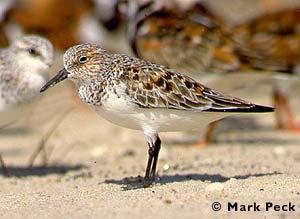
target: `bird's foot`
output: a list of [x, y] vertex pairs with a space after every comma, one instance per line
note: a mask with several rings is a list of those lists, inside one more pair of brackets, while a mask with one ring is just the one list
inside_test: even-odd
[[158, 176], [153, 176], [149, 177], [144, 177], [143, 182], [143, 187], [145, 188], [149, 187], [155, 183], [156, 181], [160, 179]]

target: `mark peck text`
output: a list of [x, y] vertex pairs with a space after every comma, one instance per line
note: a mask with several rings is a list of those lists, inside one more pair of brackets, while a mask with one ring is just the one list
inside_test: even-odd
[[250, 204], [241, 204], [237, 202], [228, 202], [227, 206], [227, 210], [230, 211], [239, 211], [243, 212], [243, 211], [247, 212], [266, 211], [276, 211], [281, 212], [279, 211], [286, 212], [294, 212], [295, 210], [295, 204], [293, 204], [290, 202], [283, 204], [277, 204], [270, 202], [266, 202], [262, 204], [258, 204], [257, 202], [254, 202]]

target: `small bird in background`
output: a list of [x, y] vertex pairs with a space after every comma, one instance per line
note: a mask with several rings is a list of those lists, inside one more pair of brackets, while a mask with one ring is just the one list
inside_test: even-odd
[[[149, 1], [143, 4], [137, 4], [129, 14], [129, 27], [128, 32], [131, 45], [133, 50], [138, 57], [162, 64], [191, 76], [214, 72], [218, 73], [255, 70], [256, 71], [272, 73], [275, 79], [279, 72], [286, 73], [297, 69], [300, 58], [299, 21], [299, 10], [295, 8], [260, 16], [255, 19], [250, 19], [241, 24], [234, 26], [227, 24], [222, 17], [217, 14], [203, 1], [175, 1], [183, 4], [177, 4], [165, 1]], [[279, 85], [275, 80], [270, 80], [274, 88], [274, 93], [273, 97], [276, 108], [276, 126], [283, 129], [296, 130], [295, 120], [288, 103], [286, 90], [282, 84], [287, 84], [287, 81], [281, 81]], [[210, 142], [215, 123], [209, 126], [204, 140], [199, 143], [206, 143]], [[286, 125], [282, 120], [288, 120]]]
[[75, 82], [78, 94], [82, 101], [92, 108], [95, 112], [111, 122], [124, 127], [143, 131], [146, 137], [149, 146], [148, 153], [148, 160], [144, 180], [145, 186], [149, 185], [155, 180], [156, 170], [161, 143], [158, 132], [185, 131], [204, 127], [211, 122], [222, 118], [231, 115], [243, 113], [249, 113], [272, 112], [273, 108], [254, 104], [234, 97], [228, 96], [213, 90], [205, 86], [185, 75], [161, 65], [126, 55], [113, 54], [105, 50], [94, 44], [85, 43], [69, 48], [64, 55], [64, 68], [41, 88], [41, 92], [68, 78]]
[[209, 9], [203, 2], [196, 1], [192, 4], [177, 4], [165, 1], [151, 1], [146, 4], [138, 5], [129, 12], [129, 40], [136, 56], [157, 63], [168, 66], [186, 74], [191, 75], [199, 74], [199, 72], [225, 72], [238, 70], [240, 66], [239, 60], [234, 51], [234, 42], [229, 33], [222, 26], [222, 20], [214, 14]]
[[[26, 35], [17, 39], [7, 48], [0, 50], [0, 129], [13, 123], [25, 116], [29, 111], [31, 109], [35, 99], [39, 98], [39, 89], [49, 78], [48, 72], [53, 62], [53, 48], [51, 43], [47, 39], [34, 35]], [[2, 168], [6, 172], [4, 163], [1, 157]]]
[[[49, 76], [49, 70], [53, 62], [53, 48], [51, 43], [47, 39], [34, 35], [25, 35], [16, 40], [7, 48], [0, 50], [0, 126], [6, 125], [14, 121], [6, 114], [11, 114], [11, 110], [23, 110], [22, 105], [26, 105], [33, 101], [38, 95], [40, 86], [45, 83]], [[16, 114], [13, 114], [14, 119], [17, 119]]]
[[[282, 129], [299, 130], [300, 126], [297, 126], [295, 117], [292, 112], [288, 99], [290, 83], [295, 80], [290, 77], [292, 75], [300, 72], [300, 8], [298, 7], [281, 9], [258, 16], [248, 21], [234, 27], [233, 32], [240, 43], [236, 43], [236, 52], [243, 64], [249, 66], [253, 69], [268, 71], [286, 73], [275, 77], [274, 83], [274, 102], [276, 109], [277, 123], [277, 127]], [[284, 123], [284, 118], [288, 121]]]

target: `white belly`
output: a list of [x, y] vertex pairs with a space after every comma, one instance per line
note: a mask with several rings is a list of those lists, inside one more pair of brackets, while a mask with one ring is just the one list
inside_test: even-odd
[[146, 131], [161, 132], [167, 132], [184, 131], [198, 129], [203, 128], [211, 122], [222, 118], [229, 115], [224, 113], [208, 112], [199, 112], [178, 110], [166, 109], [154, 109], [142, 108], [134, 104], [126, 102], [125, 99], [110, 96], [109, 100], [108, 100], [101, 106], [91, 106], [97, 113], [109, 121], [113, 123], [127, 128]]

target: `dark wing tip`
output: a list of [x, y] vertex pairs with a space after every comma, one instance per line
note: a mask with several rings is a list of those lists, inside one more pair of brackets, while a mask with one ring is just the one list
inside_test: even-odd
[[274, 112], [275, 108], [272, 107], [259, 105], [253, 104], [254, 105], [249, 105], [249, 107], [244, 107], [238, 108], [240, 107], [232, 108], [211, 108], [204, 111], [215, 112], [229, 112], [246, 113], [261, 113], [270, 112]]
[[260, 113], [261, 111], [261, 113], [266, 112], [274, 112], [275, 108], [273, 107], [266, 106], [260, 105], [255, 105], [249, 109], [249, 112], [256, 112]]

